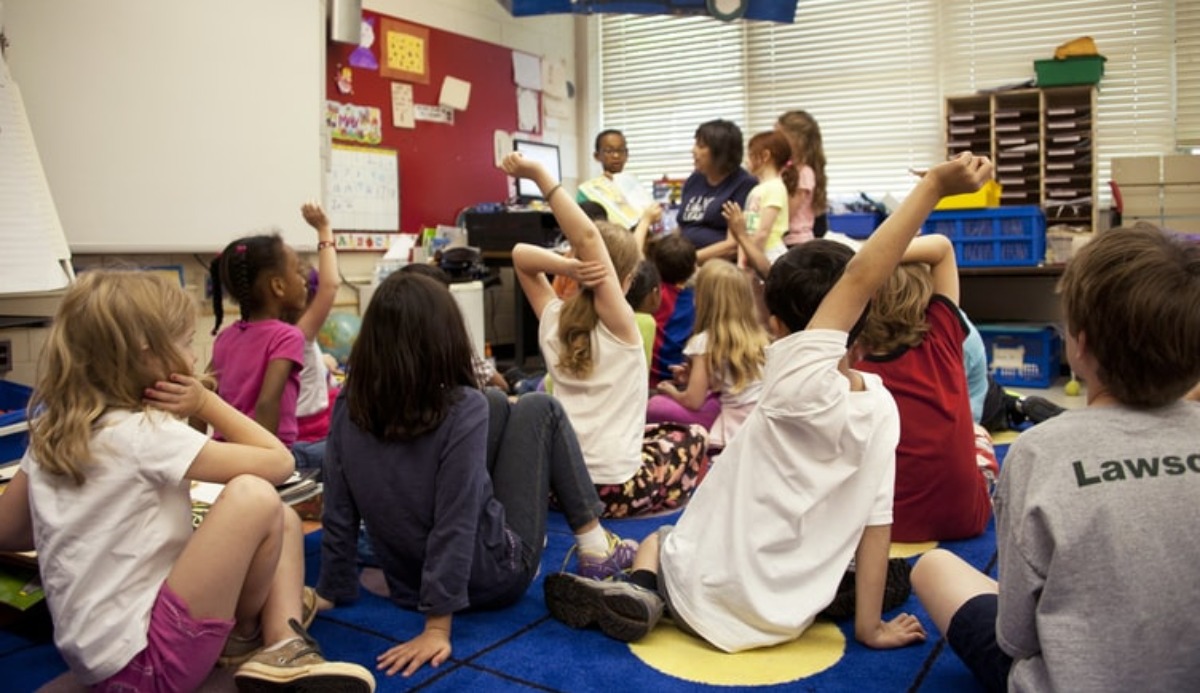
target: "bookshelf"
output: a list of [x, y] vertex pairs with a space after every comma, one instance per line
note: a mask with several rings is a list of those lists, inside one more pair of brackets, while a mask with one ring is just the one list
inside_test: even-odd
[[996, 178], [1002, 186], [1001, 205], [1040, 205], [1044, 210], [1048, 227], [1059, 224], [1096, 229], [1098, 223], [1095, 134], [1096, 91], [1093, 85], [1036, 89], [1007, 90], [946, 99], [946, 149], [950, 156], [966, 150], [990, 155], [996, 166]]

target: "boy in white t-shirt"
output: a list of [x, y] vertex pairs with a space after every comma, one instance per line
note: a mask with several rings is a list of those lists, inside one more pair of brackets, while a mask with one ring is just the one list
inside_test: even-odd
[[889, 547], [895, 446], [900, 432], [896, 406], [878, 378], [851, 370], [853, 344], [868, 301], [897, 265], [915, 232], [941, 196], [977, 190], [992, 174], [988, 159], [965, 154], [932, 168], [898, 209], [856, 255], [840, 244], [818, 240], [793, 248], [773, 265], [765, 286], [770, 323], [780, 340], [769, 347], [761, 400], [675, 525], [648, 537], [639, 549], [630, 582], [602, 582], [561, 574], [546, 577], [545, 598], [552, 616], [572, 627], [598, 626], [608, 636], [625, 641], [639, 640], [652, 630], [666, 608], [678, 627], [729, 653], [797, 639], [832, 600], [851, 558], [856, 562], [855, 636], [869, 647], [893, 649], [925, 639], [925, 631], [914, 615], [902, 614], [888, 622], [881, 619]]

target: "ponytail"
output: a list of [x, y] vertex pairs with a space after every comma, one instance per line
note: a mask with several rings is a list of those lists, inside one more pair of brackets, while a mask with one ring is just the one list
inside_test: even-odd
[[791, 159], [788, 159], [780, 170], [780, 175], [789, 197], [795, 194], [799, 183], [799, 170]]
[[215, 336], [219, 331], [224, 315], [223, 297], [221, 273], [222, 254], [217, 254], [210, 263], [210, 276], [212, 308], [215, 320], [211, 335]]

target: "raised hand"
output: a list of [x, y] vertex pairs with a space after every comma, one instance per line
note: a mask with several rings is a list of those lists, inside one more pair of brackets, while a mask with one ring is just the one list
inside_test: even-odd
[[303, 204], [301, 208], [302, 215], [306, 222], [315, 229], [319, 230], [329, 227], [329, 221], [327, 216], [321, 205], [315, 201], [310, 201]]
[[502, 161], [501, 168], [507, 173], [515, 177], [528, 178], [533, 178], [540, 172], [545, 172], [544, 166], [538, 162], [525, 159], [521, 153], [517, 152], [513, 152], [506, 155]]
[[936, 183], [940, 195], [944, 196], [974, 192], [993, 176], [993, 164], [987, 156], [976, 156], [968, 152], [962, 152], [954, 158], [933, 167], [925, 173], [924, 177]]
[[722, 215], [726, 220], [729, 233], [736, 239], [746, 237], [745, 217], [739, 203], [732, 201], [726, 201], [722, 207]]

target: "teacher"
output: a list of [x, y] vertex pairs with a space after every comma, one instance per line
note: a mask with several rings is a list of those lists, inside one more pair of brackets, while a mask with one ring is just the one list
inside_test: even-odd
[[726, 201], [733, 201], [743, 208], [749, 193], [756, 183], [756, 179], [741, 167], [744, 149], [741, 130], [733, 122], [719, 119], [704, 123], [696, 130], [693, 150], [694, 171], [684, 183], [677, 220], [682, 235], [697, 247], [697, 263], [702, 263], [715, 257], [732, 258], [736, 256], [737, 242], [728, 238], [726, 221], [722, 214], [722, 208]]

